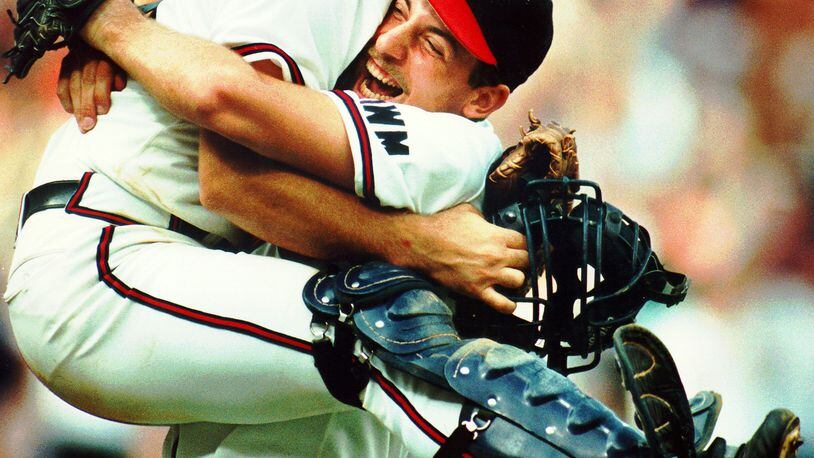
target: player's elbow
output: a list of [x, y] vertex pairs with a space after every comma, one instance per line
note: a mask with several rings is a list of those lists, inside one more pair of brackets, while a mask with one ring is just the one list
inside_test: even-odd
[[194, 110], [191, 121], [204, 128], [227, 135], [231, 132], [222, 132], [240, 111], [242, 93], [241, 90], [240, 75], [226, 71], [209, 78], [199, 84], [194, 96]]
[[224, 102], [228, 91], [223, 82], [218, 81], [214, 81], [201, 85], [195, 92], [193, 106], [194, 110], [190, 117], [192, 122], [204, 128], [211, 128], [218, 120], [224, 116], [227, 106]]
[[222, 213], [229, 207], [228, 202], [229, 192], [227, 191], [230, 187], [229, 184], [224, 182], [223, 176], [219, 177], [217, 173], [205, 173], [199, 172], [199, 197], [201, 205], [211, 211], [218, 213]]

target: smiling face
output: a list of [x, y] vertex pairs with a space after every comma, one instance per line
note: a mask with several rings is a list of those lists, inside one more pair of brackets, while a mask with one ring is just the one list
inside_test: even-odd
[[467, 83], [477, 61], [475, 57], [459, 44], [426, 0], [395, 0], [390, 10], [375, 34], [353, 87], [362, 97], [413, 105], [429, 111], [449, 112], [473, 118], [483, 117], [487, 114], [472, 113], [472, 104], [483, 105], [482, 88], [473, 88]]

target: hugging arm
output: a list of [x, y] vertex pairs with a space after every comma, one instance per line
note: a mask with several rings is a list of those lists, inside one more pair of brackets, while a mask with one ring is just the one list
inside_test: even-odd
[[295, 252], [320, 259], [339, 260], [378, 258], [423, 272], [447, 287], [483, 301], [497, 310], [511, 312], [515, 305], [496, 291], [493, 286], [517, 287], [524, 281], [520, 270], [527, 262], [524, 239], [519, 233], [497, 227], [485, 221], [473, 206], [466, 204], [429, 216], [417, 215], [409, 212], [368, 206], [353, 195], [266, 160], [213, 133], [202, 133], [199, 165], [202, 203], [254, 235]]
[[[323, 93], [274, 79], [265, 79], [253, 70], [240, 56], [226, 48], [199, 38], [175, 32], [141, 16], [128, 0], [107, 0], [94, 14], [80, 33], [86, 42], [107, 55], [150, 92], [168, 111], [199, 126], [216, 132], [262, 155], [308, 173], [346, 189], [353, 188], [353, 163], [343, 123], [332, 101]], [[153, 43], [173, 43], [171, 47], [156, 47]]]

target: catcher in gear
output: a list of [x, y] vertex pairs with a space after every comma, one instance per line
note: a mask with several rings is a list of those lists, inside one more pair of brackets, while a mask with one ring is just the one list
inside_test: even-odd
[[[729, 450], [721, 437], [708, 446], [721, 405], [720, 396], [704, 391], [688, 401], [675, 366], [663, 345], [643, 328], [627, 325], [616, 330], [614, 345], [647, 440], [632, 434], [594, 403], [578, 396], [575, 388], [555, 372], [568, 373], [594, 368], [602, 350], [610, 347], [609, 335], [620, 325], [631, 322], [641, 307], [650, 299], [673, 306], [684, 298], [688, 283], [683, 275], [665, 270], [650, 247], [646, 230], [602, 200], [598, 185], [590, 184], [597, 198], [582, 196], [577, 190], [586, 184], [568, 179], [546, 179], [548, 163], [543, 168], [515, 167], [528, 182], [517, 190], [515, 200], [502, 203], [515, 212], [526, 233], [543, 233], [543, 238], [529, 237], [530, 274], [540, 257], [557, 280], [558, 288], [543, 299], [535, 289], [528, 301], [546, 306], [543, 319], [529, 322], [513, 317], [501, 322], [489, 318], [488, 311], [472, 318], [472, 310], [457, 303], [454, 312], [440, 299], [436, 287], [408, 270], [377, 262], [318, 273], [303, 289], [303, 297], [319, 327], [335, 327], [335, 342], [322, 338], [315, 341], [317, 364], [328, 388], [339, 399], [355, 406], [356, 393], [364, 387], [368, 377], [365, 362], [353, 361], [351, 335], [361, 342], [366, 360], [372, 357], [433, 384], [456, 391], [469, 400], [459, 426], [439, 451], [440, 456], [457, 456], [465, 452], [495, 456], [683, 456], [717, 457], [730, 456], [792, 456], [799, 445], [799, 419], [787, 409], [772, 410], [748, 443]], [[586, 366], [568, 367], [566, 356], [594, 353], [594, 361]], [[587, 264], [595, 269], [594, 285], [588, 288], [588, 278], [567, 275], [574, 264], [584, 272]], [[523, 434], [498, 435], [504, 421], [519, 423]], [[546, 364], [509, 346], [506, 342], [548, 357]], [[486, 216], [499, 223], [512, 219], [504, 208]], [[545, 418], [545, 432], [528, 418]], [[569, 313], [576, 302], [582, 306], [579, 316]], [[514, 399], [509, 392], [522, 392], [524, 401]], [[578, 201], [572, 209], [562, 201]], [[552, 274], [544, 282], [551, 284]]]

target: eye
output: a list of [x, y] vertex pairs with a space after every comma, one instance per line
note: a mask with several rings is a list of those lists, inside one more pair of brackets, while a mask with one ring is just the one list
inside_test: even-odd
[[434, 37], [425, 37], [424, 39], [425, 45], [429, 53], [438, 58], [443, 59], [446, 57], [446, 51], [445, 47], [439, 40]]
[[393, 17], [399, 19], [406, 19], [406, 6], [403, 1], [396, 1], [393, 6], [392, 13]]

